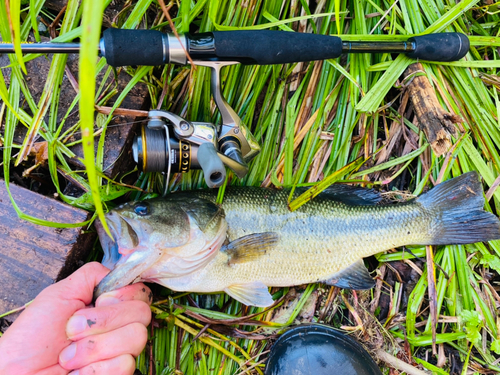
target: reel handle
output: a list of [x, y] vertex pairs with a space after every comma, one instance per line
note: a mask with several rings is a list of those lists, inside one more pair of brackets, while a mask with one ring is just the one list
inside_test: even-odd
[[217, 151], [212, 143], [204, 143], [199, 146], [198, 151], [198, 161], [204, 173], [204, 177], [207, 184], [209, 188], [219, 187], [224, 183], [226, 176], [226, 171], [223, 163], [219, 157]]

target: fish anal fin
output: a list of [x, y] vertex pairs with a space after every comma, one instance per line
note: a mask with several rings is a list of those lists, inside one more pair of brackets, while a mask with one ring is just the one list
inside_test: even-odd
[[335, 286], [346, 289], [361, 290], [370, 289], [374, 287], [375, 283], [373, 279], [368, 272], [367, 268], [366, 268], [362, 259], [356, 262], [348, 267], [338, 272], [333, 275], [327, 280], [323, 281], [325, 284]]
[[275, 303], [270, 294], [266, 285], [259, 281], [254, 281], [254, 282], [243, 284], [235, 284], [228, 287], [224, 289], [227, 294], [236, 300], [246, 305], [261, 307], [267, 307]]
[[265, 232], [261, 233], [256, 233], [241, 237], [231, 242], [222, 249], [228, 254], [228, 265], [239, 263], [242, 263], [254, 260], [266, 254], [270, 250], [275, 247], [279, 240], [279, 234], [272, 232]]

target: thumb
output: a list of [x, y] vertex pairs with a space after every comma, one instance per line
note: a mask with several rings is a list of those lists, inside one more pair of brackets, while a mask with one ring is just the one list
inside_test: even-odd
[[47, 288], [40, 293], [39, 297], [44, 298], [59, 298], [65, 300], [77, 300], [82, 301], [85, 305], [89, 305], [91, 303], [94, 289], [101, 280], [108, 274], [110, 270], [97, 262], [92, 262], [86, 264], [66, 278]]

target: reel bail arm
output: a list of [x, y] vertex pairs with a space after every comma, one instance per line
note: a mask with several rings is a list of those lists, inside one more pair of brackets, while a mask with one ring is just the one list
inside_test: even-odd
[[221, 69], [226, 66], [240, 63], [236, 61], [200, 61], [197, 65], [211, 68], [211, 91], [215, 102], [220, 112], [222, 121], [218, 137], [218, 141], [220, 153], [226, 157], [221, 157], [225, 165], [231, 169], [239, 178], [243, 178], [248, 172], [248, 162], [252, 160], [260, 151], [260, 147], [257, 141], [233, 109], [227, 102], [222, 94], [221, 85]]

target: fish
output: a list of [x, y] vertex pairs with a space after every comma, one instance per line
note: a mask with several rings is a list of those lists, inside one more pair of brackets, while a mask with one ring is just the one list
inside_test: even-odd
[[[185, 256], [189, 253], [157, 258], [150, 249], [143, 247], [136, 250], [148, 264], [141, 266], [141, 274], [137, 273], [135, 259], [118, 260], [115, 267], [101, 282], [96, 289], [95, 297], [114, 288], [127, 285], [132, 280], [158, 283], [175, 291], [204, 293], [223, 292], [246, 305], [265, 307], [275, 303], [267, 288], [292, 286], [319, 282], [349, 289], [371, 289], [375, 284], [363, 262], [363, 258], [397, 247], [408, 245], [437, 245], [466, 244], [500, 239], [500, 222], [496, 216], [483, 210], [484, 204], [482, 185], [476, 172], [470, 172], [441, 183], [415, 199], [395, 204], [381, 204], [381, 195], [372, 190], [344, 185], [333, 185], [296, 211], [290, 212], [287, 206], [289, 191], [251, 187], [227, 188], [221, 207], [215, 205], [216, 193], [212, 189], [171, 194], [167, 199], [156, 199], [148, 202], [151, 213], [177, 223], [174, 218], [180, 210], [164, 211], [164, 202], [181, 202], [195, 212], [201, 207], [212, 206], [211, 213], [220, 208], [227, 226], [223, 241], [219, 238], [220, 249], [197, 263], [195, 271], [174, 273], [172, 264]], [[126, 237], [142, 237], [141, 228], [130, 224], [123, 228]], [[123, 269], [132, 274], [124, 279]], [[129, 203], [129, 211], [137, 202]], [[113, 249], [109, 246], [106, 251], [110, 253]]]

